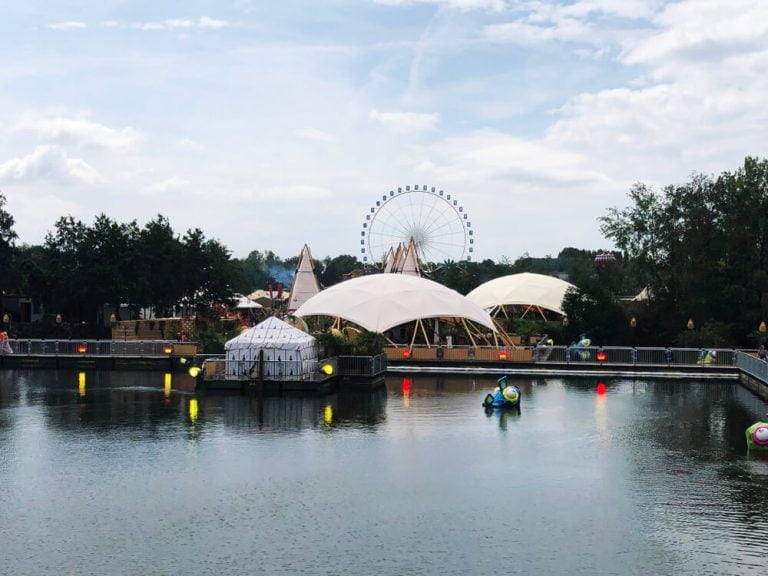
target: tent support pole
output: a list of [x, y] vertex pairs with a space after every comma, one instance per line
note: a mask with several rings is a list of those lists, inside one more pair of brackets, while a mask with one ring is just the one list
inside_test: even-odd
[[414, 327], [412, 339], [410, 345], [410, 349], [412, 349], [414, 345], [416, 337], [418, 332], [419, 321], [418, 318], [415, 322]]
[[467, 324], [466, 320], [462, 317], [462, 322], [466, 332], [471, 342], [473, 347], [476, 347], [477, 345]]
[[[517, 348], [512, 342], [509, 336], [495, 318], [492, 318], [496, 331], [505, 345], [513, 348]], [[494, 338], [496, 338], [497, 334], [494, 334]]]
[[419, 318], [418, 322], [421, 328], [427, 347], [428, 348], [432, 347], [430, 345], [429, 338], [423, 323]]

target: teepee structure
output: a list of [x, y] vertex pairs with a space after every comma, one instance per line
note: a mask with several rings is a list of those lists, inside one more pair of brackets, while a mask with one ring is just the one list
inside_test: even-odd
[[290, 296], [287, 307], [287, 311], [291, 313], [296, 310], [310, 298], [320, 292], [320, 286], [315, 272], [309, 247], [305, 244], [299, 256], [296, 271], [292, 283], [290, 291]]
[[407, 247], [404, 252], [401, 262], [398, 263], [398, 272], [406, 275], [415, 276], [421, 276], [420, 265], [415, 242], [413, 238], [411, 238]]

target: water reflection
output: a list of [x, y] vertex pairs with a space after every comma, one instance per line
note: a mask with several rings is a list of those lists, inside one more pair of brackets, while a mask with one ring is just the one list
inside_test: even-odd
[[562, 575], [625, 574], [763, 574], [763, 535], [768, 529], [768, 457], [747, 454], [743, 430], [765, 412], [766, 404], [733, 382], [642, 381], [627, 379], [509, 378], [522, 392], [521, 411], [483, 411], [482, 400], [496, 385], [496, 376], [449, 375], [390, 375], [378, 390], [350, 386], [328, 396], [290, 395], [260, 399], [252, 395], [195, 392], [194, 381], [178, 374], [0, 371], [0, 483], [4, 495], [0, 535], [8, 574], [57, 574], [79, 565], [94, 573], [291, 574], [334, 574], [499, 574], [500, 555], [514, 551], [514, 572]]

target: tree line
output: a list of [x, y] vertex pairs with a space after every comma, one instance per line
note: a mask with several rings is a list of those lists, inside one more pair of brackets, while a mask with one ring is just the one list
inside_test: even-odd
[[[628, 206], [610, 208], [599, 220], [600, 231], [616, 248], [606, 262], [595, 263], [596, 252], [567, 246], [556, 256], [493, 260], [426, 263], [427, 277], [464, 294], [486, 281], [508, 274], [532, 272], [562, 277], [578, 287], [567, 294], [563, 306], [569, 320], [510, 320], [508, 329], [547, 332], [569, 342], [586, 333], [595, 343], [609, 345], [750, 346], [766, 339], [760, 323], [768, 320], [768, 161], [749, 157], [737, 170], [713, 176], [694, 173], [686, 183], [667, 186], [658, 191], [640, 182], [628, 191]], [[0, 193], [0, 287], [4, 294], [27, 295], [43, 305], [49, 316], [59, 313], [71, 321], [103, 326], [105, 309], [127, 306], [135, 311], [150, 310], [157, 317], [188, 310], [205, 315], [216, 304], [232, 304], [234, 296], [281, 283], [288, 290], [299, 256], [283, 259], [270, 250], [255, 250], [242, 259], [234, 258], [226, 247], [196, 228], [179, 235], [162, 214], [142, 226], [135, 221], [121, 223], [101, 213], [90, 225], [70, 217], [59, 218], [41, 245], [18, 244], [13, 216], [5, 210], [5, 197]], [[343, 255], [313, 261], [321, 286], [330, 286], [350, 276], [371, 272], [355, 256]], [[646, 297], [633, 300], [641, 291]]]

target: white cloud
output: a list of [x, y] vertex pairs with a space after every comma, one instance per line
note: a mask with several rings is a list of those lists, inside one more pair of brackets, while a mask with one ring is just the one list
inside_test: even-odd
[[236, 24], [228, 21], [215, 19], [206, 16], [202, 16], [197, 19], [168, 19], [160, 21], [132, 22], [127, 22], [111, 20], [103, 22], [104, 26], [109, 28], [136, 29], [145, 31], [164, 30], [182, 31], [201, 30], [219, 30], [236, 26]]
[[636, 180], [654, 181], [666, 184], [683, 180], [693, 171], [716, 172], [733, 168], [747, 155], [759, 155], [765, 150], [764, 131], [768, 118], [764, 103], [768, 100], [768, 4], [741, 0], [734, 5], [698, 0], [669, 4], [654, 20], [656, 28], [640, 37], [627, 38], [622, 63], [642, 66], [643, 75], [624, 86], [573, 96], [559, 112], [559, 118], [547, 131], [547, 139], [569, 149], [577, 150], [606, 166], [606, 171], [615, 176], [630, 175]]
[[368, 114], [371, 120], [396, 133], [410, 133], [429, 132], [435, 130], [439, 122], [439, 117], [435, 114], [418, 113], [408, 112], [382, 112], [374, 109]]
[[13, 214], [17, 224], [20, 242], [35, 245], [41, 244], [46, 234], [50, 231], [57, 220], [64, 216], [72, 216], [77, 219], [81, 219], [85, 216], [82, 205], [78, 202], [67, 200], [54, 193], [41, 193], [36, 186], [35, 193], [17, 193], [9, 196], [9, 211]]
[[[648, 20], [655, 12], [655, 7], [664, 0], [647, 1], [643, 0], [584, 0], [571, 3], [547, 1], [523, 2], [514, 5], [510, 12], [515, 18], [507, 22], [487, 25], [483, 30], [485, 37], [493, 41], [529, 46], [542, 45], [554, 42], [577, 43], [602, 46], [618, 46], [624, 41], [635, 37], [643, 30], [652, 26]], [[632, 22], [633, 26], [629, 27], [627, 22]]]
[[315, 200], [327, 198], [333, 195], [329, 189], [310, 185], [289, 185], [287, 186], [275, 186], [267, 189], [264, 195], [268, 197], [284, 200]]
[[438, 160], [423, 162], [416, 169], [421, 172], [430, 172], [441, 181], [526, 181], [570, 186], [583, 184], [602, 185], [609, 180], [604, 173], [594, 167], [588, 157], [546, 140], [525, 140], [495, 131], [481, 131], [462, 137], [452, 138], [431, 147], [430, 151]]
[[485, 34], [490, 40], [522, 45], [540, 45], [555, 41], [593, 43], [600, 42], [592, 25], [573, 18], [565, 18], [555, 22], [541, 24], [522, 21], [509, 22], [504, 24], [486, 26]]
[[85, 29], [87, 27], [86, 23], [78, 21], [66, 21], [62, 22], [48, 24], [46, 27], [50, 29], [62, 31], [69, 31]]
[[193, 152], [202, 152], [205, 148], [203, 144], [193, 139], [185, 138], [178, 141], [177, 144], [180, 148]]
[[337, 142], [335, 138], [329, 134], [318, 129], [312, 128], [303, 128], [294, 130], [294, 135], [300, 138], [328, 143], [332, 143]]
[[32, 132], [47, 140], [54, 140], [79, 145], [92, 146], [110, 149], [121, 149], [129, 147], [136, 143], [140, 138], [139, 132], [130, 127], [119, 129], [114, 129], [99, 123], [91, 121], [83, 116], [77, 117], [53, 116], [49, 114], [31, 113], [25, 113], [13, 127], [12, 132]]
[[627, 43], [623, 59], [626, 64], [645, 64], [654, 65], [674, 61], [706, 61], [708, 65], [725, 59], [735, 54], [743, 55], [752, 52], [761, 52], [768, 49], [768, 4], [762, 0], [736, 0], [726, 3], [715, 0], [691, 0], [670, 4], [653, 19], [657, 29], [639, 41]]
[[178, 176], [173, 176], [173, 177], [151, 184], [144, 189], [147, 195], [153, 195], [166, 194], [172, 192], [184, 191], [190, 187], [191, 183], [187, 180]]
[[73, 184], [77, 183], [92, 185], [103, 181], [101, 175], [92, 167], [83, 160], [78, 158], [69, 158], [65, 152], [57, 146], [47, 145], [37, 147], [32, 153], [22, 158], [14, 158], [0, 164], [0, 181], [32, 182], [39, 180], [55, 181], [64, 184]]
[[481, 10], [501, 11], [505, 8], [506, 4], [505, 0], [375, 0], [377, 4], [392, 5], [429, 4], [442, 5], [462, 11]]

